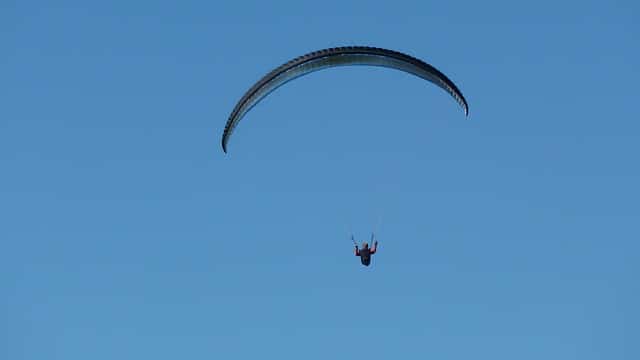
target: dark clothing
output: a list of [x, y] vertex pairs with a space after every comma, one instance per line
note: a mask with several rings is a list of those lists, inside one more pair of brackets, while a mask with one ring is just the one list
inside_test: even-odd
[[365, 247], [367, 248], [359, 249], [356, 245], [355, 254], [356, 256], [360, 256], [361, 260], [361, 263], [365, 266], [369, 266], [371, 262], [371, 255], [375, 254], [377, 246], [375, 246], [372, 248]]

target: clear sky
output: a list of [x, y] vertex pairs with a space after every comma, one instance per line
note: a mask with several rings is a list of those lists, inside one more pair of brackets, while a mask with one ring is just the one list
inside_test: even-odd
[[[0, 358], [12, 360], [189, 359], [638, 359], [640, 216], [640, 125], [638, 113], [640, 6], [637, 1], [322, 1], [1, 1], [0, 15]], [[266, 72], [294, 57], [317, 49], [347, 45], [366, 45], [395, 49], [420, 58], [442, 70], [461, 88], [471, 106], [469, 119], [446, 93], [425, 81], [394, 70], [360, 67], [325, 70], [285, 85], [252, 110], [231, 138], [228, 155], [221, 153], [220, 140], [227, 117], [242, 94]], [[362, 267], [351, 251], [350, 228], [361, 242], [376, 228], [381, 245], [371, 268]]]

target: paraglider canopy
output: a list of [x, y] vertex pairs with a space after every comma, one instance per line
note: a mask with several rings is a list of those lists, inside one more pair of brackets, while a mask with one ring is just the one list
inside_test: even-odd
[[351, 46], [347, 47], [339, 47], [315, 51], [293, 59], [270, 72], [251, 87], [238, 102], [231, 113], [225, 126], [222, 138], [222, 150], [227, 153], [227, 145], [231, 135], [237, 125], [247, 112], [270, 93], [287, 82], [302, 76], [322, 69], [340, 66], [360, 65], [377, 66], [391, 68], [409, 73], [429, 81], [448, 92], [463, 109], [466, 117], [469, 111], [467, 102], [461, 92], [455, 84], [439, 70], [423, 61], [406, 54], [395, 51], [380, 48], [359, 46]]

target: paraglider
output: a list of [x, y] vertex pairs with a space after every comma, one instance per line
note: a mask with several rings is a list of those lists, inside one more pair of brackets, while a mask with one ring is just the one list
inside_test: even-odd
[[378, 243], [377, 239], [374, 243], [374, 235], [372, 232], [371, 241], [374, 245], [370, 248], [367, 242], [362, 242], [362, 248], [360, 249], [352, 236], [351, 238], [354, 243], [355, 247], [355, 256], [359, 256], [361, 261], [362, 265], [369, 266], [371, 262], [371, 256], [377, 252]]
[[468, 114], [468, 104], [458, 87], [446, 76], [434, 67], [421, 60], [397, 51], [373, 47], [357, 46], [331, 48], [315, 51], [293, 59], [271, 71], [251, 87], [238, 102], [231, 113], [226, 123], [222, 138], [222, 149], [226, 153], [229, 139], [235, 128], [247, 112], [270, 93], [287, 82], [316, 71], [332, 67], [358, 65], [376, 66], [390, 68], [406, 72], [431, 82], [449, 93], [453, 98], [463, 109], [466, 117]]
[[[335, 67], [360, 65], [382, 67], [389, 68], [405, 72], [428, 81], [446, 91], [459, 105], [463, 110], [466, 117], [469, 113], [469, 106], [461, 91], [447, 76], [433, 66], [419, 59], [397, 51], [374, 47], [360, 46], [348, 46], [324, 49], [312, 52], [295, 58], [274, 69], [264, 76], [257, 82], [242, 96], [233, 109], [225, 125], [221, 143], [223, 151], [227, 153], [229, 140], [236, 127], [246, 114], [257, 104], [278, 88], [290, 81], [316, 71]], [[363, 266], [370, 266], [373, 254], [377, 252], [378, 242], [372, 233], [372, 248], [367, 242], [363, 242], [361, 249], [352, 237], [355, 247], [355, 255], [359, 257]]]

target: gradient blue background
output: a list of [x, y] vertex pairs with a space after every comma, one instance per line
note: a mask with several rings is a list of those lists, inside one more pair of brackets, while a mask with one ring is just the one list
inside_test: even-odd
[[[209, 1], [0, 1], [0, 302], [0, 358], [7, 359], [516, 359], [638, 359], [640, 194], [638, 91], [640, 55], [640, 7], [637, 1], [395, 1], [391, 2]], [[251, 111], [233, 136], [228, 156], [220, 150], [221, 131], [236, 101], [261, 75], [293, 57], [321, 48], [346, 45], [370, 45], [401, 50], [430, 62], [456, 81], [470, 103], [469, 119], [441, 89], [398, 71], [364, 67], [331, 69], [286, 85]], [[363, 241], [375, 227], [382, 245], [371, 268], [362, 267], [352, 253], [349, 228]]]

